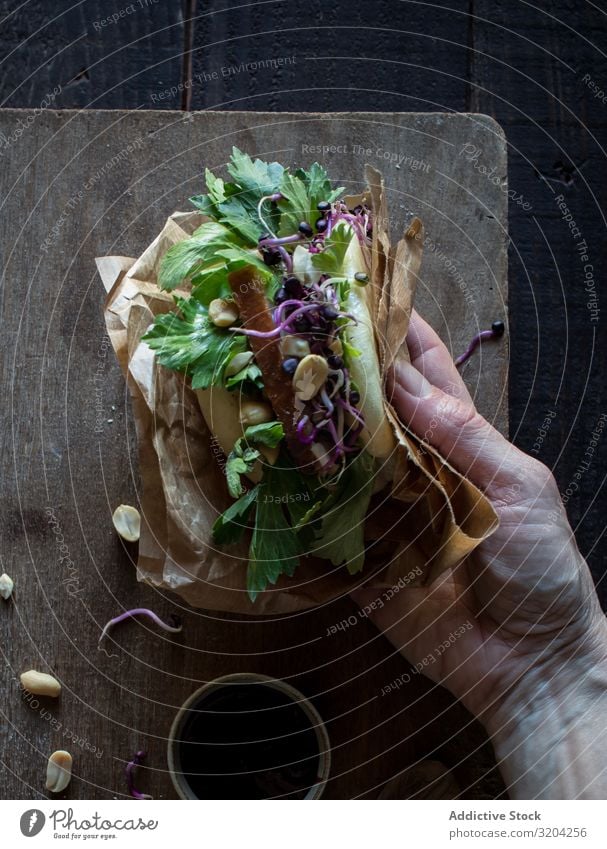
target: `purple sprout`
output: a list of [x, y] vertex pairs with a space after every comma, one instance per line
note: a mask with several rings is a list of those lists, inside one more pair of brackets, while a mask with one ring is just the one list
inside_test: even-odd
[[497, 339], [504, 335], [505, 327], [504, 322], [500, 320], [494, 321], [490, 330], [481, 331], [474, 336], [465, 352], [455, 360], [456, 367], [463, 365], [470, 357], [481, 342], [490, 339]]
[[300, 241], [304, 238], [302, 234], [298, 233], [293, 235], [281, 237], [280, 238], [271, 236], [261, 239], [258, 243], [259, 247], [276, 247], [296, 243]]
[[177, 633], [183, 629], [179, 617], [172, 614], [169, 618], [169, 622], [167, 624], [157, 616], [153, 611], [143, 608], [137, 608], [128, 610], [107, 622], [102, 631], [98, 642], [99, 646], [112, 627], [127, 619], [140, 615], [144, 615], [152, 619], [159, 627], [168, 632]]
[[288, 252], [281, 244], [276, 248], [281, 256], [287, 272], [288, 273], [292, 272], [293, 264], [292, 256]]
[[317, 427], [312, 424], [312, 430], [307, 436], [304, 431], [308, 423], [311, 424], [307, 415], [303, 415], [299, 420], [296, 429], [297, 437], [300, 442], [305, 445], [313, 444], [317, 434]]
[[125, 768], [125, 774], [127, 783], [128, 791], [131, 797], [138, 800], [153, 800], [152, 796], [142, 793], [135, 788], [135, 778], [134, 774], [137, 767], [141, 765], [146, 756], [146, 752], [142, 750], [137, 752], [131, 761], [129, 761]]
[[[357, 324], [355, 316], [341, 311], [337, 294], [328, 276], [323, 274], [318, 282], [305, 285], [300, 281], [298, 287], [289, 286], [293, 266], [292, 251], [287, 247], [304, 243], [309, 253], [320, 253], [338, 221], [349, 223], [361, 245], [369, 245], [368, 236], [371, 231], [370, 211], [365, 205], [359, 205], [352, 211], [341, 201], [319, 203], [317, 208], [320, 215], [314, 227], [306, 221], [300, 222], [297, 234], [276, 237], [263, 218], [263, 203], [279, 201], [283, 195], [276, 193], [262, 198], [258, 205], [258, 217], [267, 232], [259, 238], [258, 246], [267, 264], [282, 263], [286, 276], [276, 297], [272, 317], [275, 327], [267, 332], [240, 327], [229, 328], [233, 332], [262, 339], [274, 339], [286, 334], [294, 334], [308, 341], [310, 351], [330, 359], [333, 355], [331, 345], [343, 328], [335, 322], [346, 319]], [[359, 397], [352, 389], [348, 371], [340, 357], [339, 367], [331, 369], [328, 380], [316, 396], [304, 405], [296, 428], [297, 439], [304, 445], [311, 445], [316, 442], [325, 450], [328, 460], [321, 460], [325, 472], [333, 472], [338, 465], [344, 465], [346, 454], [359, 450], [355, 444], [364, 426], [364, 419], [358, 407]], [[298, 358], [289, 357], [283, 363], [284, 373], [292, 375]]]

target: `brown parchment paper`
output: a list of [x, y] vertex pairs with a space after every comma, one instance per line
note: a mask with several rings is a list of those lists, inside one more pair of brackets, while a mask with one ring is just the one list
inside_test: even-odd
[[[193, 390], [181, 375], [157, 365], [152, 351], [140, 339], [156, 314], [173, 309], [173, 297], [156, 286], [160, 261], [170, 246], [190, 235], [205, 219], [197, 213], [176, 213], [169, 218], [160, 234], [139, 258], [106, 257], [95, 260], [107, 294], [104, 311], [108, 333], [130, 391], [137, 434], [142, 492], [140, 498], [142, 526], [137, 567], [138, 579], [175, 592], [194, 607], [251, 615], [292, 613], [327, 602], [367, 580], [376, 587], [391, 587], [413, 572], [419, 577], [412, 583], [426, 583], [460, 561], [497, 527], [497, 517], [483, 494], [405, 427], [387, 401], [385, 409], [394, 429], [398, 446], [379, 473], [387, 485], [373, 497], [364, 530], [369, 543], [363, 574], [351, 578], [346, 569], [315, 558], [303, 559], [293, 578], [282, 578], [252, 604], [246, 592], [247, 541], [220, 549], [213, 545], [211, 531], [214, 520], [233, 501], [228, 494], [223, 470], [226, 459], [206, 425]], [[367, 165], [368, 200], [373, 206], [376, 222], [370, 256], [371, 278], [368, 301], [378, 332], [380, 362], [384, 376], [397, 358], [408, 356], [405, 339], [422, 252], [423, 226], [416, 218], [396, 246], [391, 246], [387, 232], [388, 216], [382, 175]]]

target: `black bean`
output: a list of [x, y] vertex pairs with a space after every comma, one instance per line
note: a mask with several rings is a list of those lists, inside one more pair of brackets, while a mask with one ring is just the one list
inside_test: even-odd
[[303, 235], [309, 238], [313, 237], [313, 229], [308, 222], [302, 221], [298, 227], [299, 232]]

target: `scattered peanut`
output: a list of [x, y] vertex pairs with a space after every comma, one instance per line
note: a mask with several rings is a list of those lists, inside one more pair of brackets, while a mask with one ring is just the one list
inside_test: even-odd
[[245, 401], [241, 404], [240, 411], [240, 421], [243, 426], [250, 426], [265, 423], [273, 420], [274, 414], [270, 405], [262, 402]]
[[286, 335], [281, 339], [280, 346], [282, 356], [286, 358], [289, 357], [295, 357], [302, 358], [310, 354], [310, 347], [308, 341], [293, 335]]
[[69, 752], [62, 750], [57, 750], [49, 758], [47, 766], [46, 779], [46, 789], [53, 793], [58, 793], [63, 791], [70, 784], [73, 759]]
[[118, 534], [124, 539], [130, 542], [139, 541], [141, 528], [141, 518], [137, 509], [129, 505], [120, 504], [115, 510], [112, 517], [113, 524]]
[[320, 390], [324, 385], [328, 376], [329, 367], [326, 360], [321, 356], [314, 354], [310, 354], [302, 359], [299, 363], [293, 376], [293, 385], [295, 389], [296, 396], [305, 401], [312, 399]]
[[230, 327], [239, 317], [238, 309], [234, 301], [230, 301], [218, 298], [211, 301], [209, 305], [208, 312], [209, 320], [218, 327]]
[[243, 369], [249, 364], [253, 357], [253, 351], [245, 351], [236, 354], [229, 362], [225, 369], [224, 373], [225, 377], [233, 376]]
[[51, 675], [34, 670], [30, 670], [21, 674], [20, 679], [23, 688], [32, 694], [36, 695], [47, 696], [55, 698], [59, 696], [61, 692], [61, 683]]
[[14, 583], [10, 576], [4, 573], [0, 577], [0, 596], [6, 600], [8, 600], [12, 594], [14, 585]]

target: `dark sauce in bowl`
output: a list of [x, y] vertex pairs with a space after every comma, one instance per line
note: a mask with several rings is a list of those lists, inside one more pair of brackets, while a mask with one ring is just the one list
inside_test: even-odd
[[319, 742], [312, 719], [301, 705], [284, 692], [264, 683], [230, 683], [220, 685], [206, 693], [190, 707], [183, 723], [176, 749], [176, 766], [183, 774], [195, 797], [201, 799], [255, 799], [280, 798], [303, 799], [317, 782], [320, 764]]

